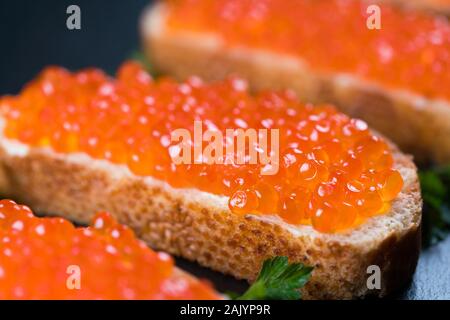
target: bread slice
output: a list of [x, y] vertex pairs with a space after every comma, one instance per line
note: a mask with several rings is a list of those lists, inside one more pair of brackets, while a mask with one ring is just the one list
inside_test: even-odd
[[312, 69], [298, 57], [244, 47], [229, 47], [218, 34], [168, 30], [165, 25], [166, 9], [162, 3], [150, 8], [143, 14], [141, 28], [144, 48], [156, 70], [183, 79], [194, 73], [208, 80], [219, 80], [230, 74], [238, 74], [248, 79], [253, 90], [292, 88], [302, 100], [316, 103], [333, 101], [343, 112], [366, 121], [375, 129], [395, 142], [403, 151], [414, 154], [416, 161], [423, 162], [430, 160], [440, 163], [450, 163], [450, 102], [442, 100], [431, 100], [413, 92], [389, 89], [354, 77], [348, 74], [325, 74]]
[[[421, 199], [416, 169], [410, 157], [401, 153], [391, 144], [395, 165], [404, 179], [403, 190], [392, 203], [392, 208], [387, 214], [371, 218], [362, 225], [342, 233], [330, 234], [321, 233], [306, 225], [296, 226], [287, 224], [274, 216], [249, 214], [244, 216], [232, 214], [228, 207], [228, 198], [192, 189], [175, 189], [164, 182], [150, 177], [135, 176], [126, 166], [116, 165], [104, 160], [95, 160], [84, 154], [59, 154], [47, 148], [30, 147], [19, 142], [0, 137], [0, 162], [2, 170], [0, 189], [7, 195], [27, 204], [38, 212], [61, 215], [78, 223], [87, 223], [91, 217], [90, 213], [100, 210], [110, 211], [120, 222], [128, 225], [153, 248], [186, 258], [218, 271], [232, 275], [240, 279], [255, 280], [263, 261], [272, 256], [288, 256], [291, 262], [301, 262], [315, 267], [312, 278], [303, 290], [303, 297], [309, 299], [348, 299], [370, 295], [383, 296], [405, 284], [411, 277], [415, 269], [420, 249]], [[381, 290], [370, 290], [367, 286], [367, 267], [375, 264], [381, 269]]]

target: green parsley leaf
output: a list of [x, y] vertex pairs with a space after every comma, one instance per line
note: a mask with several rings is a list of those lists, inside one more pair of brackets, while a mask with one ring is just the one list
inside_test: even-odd
[[432, 245], [445, 238], [450, 231], [450, 165], [447, 166], [434, 168], [419, 172], [419, 176], [424, 204], [423, 225], [423, 243], [424, 247]]
[[300, 263], [289, 263], [287, 257], [279, 256], [265, 261], [257, 279], [243, 295], [236, 299], [241, 300], [297, 300], [301, 298], [300, 288], [304, 286], [308, 281], [310, 279], [313, 268], [305, 266]]

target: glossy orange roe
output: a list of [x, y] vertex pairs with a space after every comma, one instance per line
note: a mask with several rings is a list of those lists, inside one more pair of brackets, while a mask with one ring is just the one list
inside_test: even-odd
[[[130, 229], [117, 223], [108, 213], [98, 213], [93, 220], [92, 227], [76, 228], [69, 222], [61, 218], [36, 218], [27, 207], [3, 199], [0, 203], [0, 299], [217, 299], [218, 295], [208, 285], [196, 280], [188, 279], [184, 276], [174, 274], [174, 261], [168, 254], [152, 252], [143, 242], [137, 240]], [[79, 276], [79, 282], [72, 276]]]
[[175, 0], [167, 1], [170, 6], [168, 23], [170, 28], [203, 32], [215, 32], [220, 34], [229, 45], [244, 45], [299, 56], [316, 69], [328, 72], [350, 73], [388, 87], [411, 90], [426, 97], [450, 99], [450, 23], [443, 18], [429, 15], [419, 12], [405, 12], [386, 4], [380, 4], [381, 12], [381, 30], [371, 30], [366, 27], [368, 3], [355, 0], [331, 0], [325, 1], [303, 0]]
[[[371, 134], [363, 121], [349, 118], [328, 105], [313, 106], [301, 104], [291, 92], [263, 92], [253, 96], [248, 93], [245, 81], [237, 79], [211, 84], [204, 84], [196, 77], [181, 84], [169, 79], [153, 80], [137, 63], [127, 62], [120, 68], [117, 79], [111, 79], [98, 70], [87, 70], [72, 74], [63, 69], [55, 67], [48, 68], [17, 97], [5, 97], [0, 102], [6, 121], [5, 136], [34, 146], [51, 147], [60, 153], [83, 152], [97, 159], [107, 159], [114, 163], [127, 165], [135, 175], [150, 176], [166, 181], [174, 187], [195, 188], [215, 194], [228, 196], [230, 210], [237, 214], [276, 214], [291, 224], [311, 224], [319, 231], [332, 232], [357, 225], [368, 217], [385, 212], [389, 202], [398, 194], [402, 187], [402, 177], [393, 168], [393, 160], [387, 144]], [[179, 142], [171, 142], [171, 132], [175, 129], [184, 128], [189, 130], [193, 139], [194, 120], [203, 120], [203, 130], [214, 129], [223, 132], [227, 129], [280, 129], [280, 149], [279, 169], [277, 175], [261, 175], [262, 164], [237, 164], [236, 159], [237, 149], [223, 156], [223, 164], [192, 164], [174, 165], [170, 153]], [[233, 143], [224, 138], [223, 145]], [[246, 154], [251, 150], [247, 145]]]

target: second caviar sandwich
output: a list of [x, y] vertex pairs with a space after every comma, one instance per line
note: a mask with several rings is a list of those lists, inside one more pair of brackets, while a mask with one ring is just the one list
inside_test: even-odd
[[0, 200], [0, 239], [2, 243], [0, 255], [0, 299], [174, 299], [222, 299], [223, 297], [208, 285], [175, 267], [173, 258], [164, 253], [157, 253], [148, 248], [145, 243], [137, 239], [129, 228], [119, 224], [106, 212], [95, 214], [91, 227], [77, 228], [63, 218], [37, 218], [29, 208], [9, 200]]
[[308, 102], [331, 102], [337, 105], [343, 112], [367, 121], [369, 125], [391, 139], [404, 151], [414, 154], [416, 161], [445, 164], [450, 162], [450, 24], [447, 18], [418, 10], [407, 10], [385, 2], [379, 3], [380, 29], [367, 27], [369, 15], [366, 11], [371, 3], [360, 0], [337, 0], [321, 1], [299, 0], [264, 0], [260, 1], [244, 0], [211, 1], [207, 0], [183, 0], [178, 1], [162, 1], [151, 7], [144, 15], [142, 21], [142, 35], [144, 48], [156, 70], [183, 79], [192, 74], [197, 74], [208, 80], [221, 79], [230, 74], [236, 74], [249, 80], [251, 87], [257, 90], [287, 88], [295, 90], [301, 99]]
[[[368, 129], [364, 121], [348, 118], [329, 105], [314, 106], [300, 103], [292, 92], [266, 92], [250, 95], [245, 82], [237, 78], [207, 85], [196, 77], [182, 83], [166, 78], [155, 80], [135, 62], [123, 64], [114, 80], [95, 68], [73, 73], [57, 67], [49, 67], [25, 87], [19, 96], [4, 96], [0, 101], [2, 117], [1, 159], [3, 170], [1, 187], [3, 191], [42, 212], [59, 214], [84, 224], [92, 218], [89, 212], [110, 211], [119, 221], [132, 227], [139, 236], [155, 248], [196, 261], [205, 266], [250, 281], [255, 280], [263, 261], [274, 256], [287, 256], [291, 262], [300, 262], [314, 267], [312, 278], [302, 290], [304, 298], [353, 298], [371, 294], [382, 296], [404, 284], [414, 272], [420, 246], [421, 201], [415, 165], [388, 141]], [[276, 175], [261, 175], [261, 164], [236, 164], [236, 151], [223, 155], [226, 164], [174, 165], [170, 154], [173, 146], [170, 136], [173, 129], [184, 128], [192, 132], [194, 121], [202, 121], [205, 128], [222, 131], [228, 128], [280, 129], [280, 168]], [[382, 289], [371, 291], [366, 286], [367, 268], [372, 265], [381, 267]]]

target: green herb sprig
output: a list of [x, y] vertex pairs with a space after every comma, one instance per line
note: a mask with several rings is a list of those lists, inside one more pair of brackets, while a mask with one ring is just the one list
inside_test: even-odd
[[426, 247], [434, 244], [445, 238], [450, 231], [450, 165], [442, 167], [434, 168], [427, 170], [420, 171], [419, 176], [424, 204], [423, 223], [423, 245]]
[[266, 260], [263, 265], [259, 275], [257, 279], [243, 295], [237, 298], [237, 300], [297, 300], [301, 298], [300, 288], [304, 286], [310, 279], [313, 268], [304, 265], [300, 263], [289, 263], [287, 257], [283, 256], [279, 256]]

